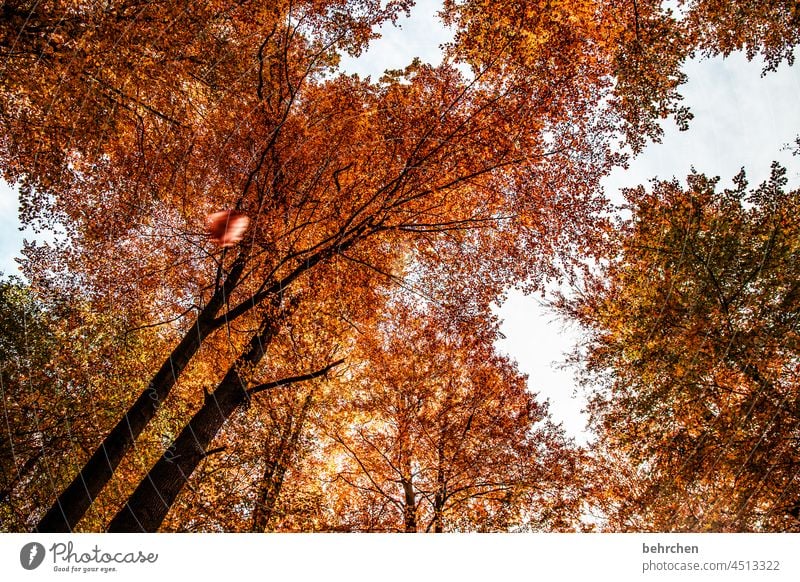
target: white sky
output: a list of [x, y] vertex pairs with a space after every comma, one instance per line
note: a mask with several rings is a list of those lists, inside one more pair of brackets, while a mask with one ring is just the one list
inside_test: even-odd
[[16, 192], [9, 187], [7, 183], [0, 179], [0, 271], [6, 275], [19, 274], [17, 266], [13, 258], [18, 255], [22, 245], [22, 235], [19, 231], [18, 208], [18, 200]]
[[[730, 184], [730, 179], [744, 165], [753, 185], [768, 176], [770, 162], [777, 159], [789, 168], [790, 186], [800, 186], [800, 164], [783, 147], [793, 141], [800, 131], [800, 74], [797, 67], [782, 66], [778, 72], [761, 77], [761, 64], [736, 55], [726, 60], [717, 59], [688, 63], [686, 70], [690, 80], [681, 91], [695, 116], [688, 132], [678, 132], [671, 122], [666, 122], [663, 143], [652, 145], [625, 170], [615, 171], [605, 182], [607, 192], [615, 201], [620, 187], [641, 185], [654, 177], [684, 179], [693, 164], [700, 172], [722, 176], [724, 185]], [[530, 388], [550, 401], [551, 411], [556, 421], [562, 422], [568, 433], [585, 442], [582, 396], [576, 393], [573, 372], [558, 365], [578, 339], [577, 329], [567, 327], [535, 299], [513, 291], [498, 313], [505, 320], [502, 330], [506, 337], [497, 346], [516, 360], [522, 372], [528, 373]], [[438, 63], [441, 58], [440, 45], [451, 38], [452, 33], [444, 29], [434, 15], [442, 4], [437, 0], [418, 0], [410, 19], [400, 19], [398, 28], [388, 27], [366, 53], [356, 60], [345, 58], [342, 64], [347, 70], [377, 78], [387, 69], [403, 68], [416, 56], [427, 62]], [[13, 259], [21, 247], [22, 235], [18, 230], [16, 193], [0, 181], [0, 270], [7, 274], [18, 273]]]

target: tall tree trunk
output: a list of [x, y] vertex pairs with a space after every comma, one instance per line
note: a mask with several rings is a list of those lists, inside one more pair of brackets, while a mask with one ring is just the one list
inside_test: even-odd
[[[234, 262], [224, 284], [218, 287], [190, 330], [164, 363], [146, 389], [107, 436], [69, 486], [64, 490], [50, 509], [34, 529], [39, 532], [70, 532], [86, 512], [94, 499], [108, 482], [124, 456], [155, 414], [160, 404], [168, 395], [180, 374], [197, 351], [205, 338], [222, 325], [216, 315], [238, 284], [247, 263], [247, 257], [241, 253]], [[258, 293], [227, 311], [226, 316], [230, 321], [249, 311], [269, 297], [280, 295], [301, 275], [322, 261], [351, 247], [364, 236], [369, 224], [363, 223], [341, 233], [327, 245], [319, 249], [298, 264], [282, 279], [262, 288]]]
[[447, 496], [447, 485], [444, 473], [445, 460], [444, 453], [444, 444], [442, 439], [437, 448], [437, 488], [434, 497], [434, 533], [443, 533], [443, 511]]
[[215, 317], [241, 276], [246, 261], [240, 258], [233, 265], [224, 285], [219, 288], [198, 316], [197, 320], [162, 365], [148, 385], [118, 423], [114, 426], [77, 475], [58, 497], [53, 505], [35, 527], [37, 532], [71, 532], [83, 516], [99, 493], [112, 477], [115, 470], [135, 441], [155, 415], [161, 403], [166, 399], [181, 373], [200, 347], [204, 339], [218, 327]]
[[268, 318], [260, 331], [253, 336], [244, 354], [240, 355], [212, 394], [207, 395], [203, 405], [135, 490], [123, 507], [111, 521], [108, 532], [153, 532], [157, 530], [189, 477], [207, 453], [207, 448], [226, 420], [248, 400], [246, 385], [237, 371], [259, 364], [278, 328], [277, 320]]
[[[400, 480], [403, 491], [403, 507], [404, 531], [407, 533], [417, 533], [417, 511], [416, 494], [413, 483], [411, 443], [410, 428], [408, 422], [404, 421], [401, 425], [398, 432], [398, 438], [400, 446], [400, 455], [398, 464], [401, 472], [400, 476]], [[405, 410], [408, 410], [409, 404], [404, 394], [402, 398]]]
[[254, 508], [252, 531], [257, 532], [265, 532], [272, 517], [276, 503], [281, 491], [286, 471], [297, 449], [298, 442], [304, 426], [308, 411], [313, 400], [313, 391], [306, 396], [297, 418], [291, 417], [287, 422], [282, 432], [279, 445], [276, 451], [267, 462], [260, 486], [258, 499]]
[[258, 496], [253, 511], [253, 516], [251, 532], [265, 532], [268, 524], [270, 515], [274, 504], [272, 500], [275, 496], [275, 485], [277, 472], [290, 436], [291, 422], [287, 421], [282, 430], [278, 447], [272, 451], [265, 451], [266, 458], [265, 467], [259, 486]]
[[416, 502], [416, 495], [414, 490], [412, 478], [410, 476], [407, 478], [402, 478], [402, 485], [404, 492], [404, 531], [407, 533], [417, 533], [417, 522], [416, 515], [417, 511]]
[[207, 448], [226, 420], [254, 394], [262, 391], [316, 378], [324, 375], [334, 367], [342, 364], [342, 359], [314, 372], [253, 387], [248, 390], [238, 373], [238, 369], [253, 367], [261, 361], [271, 340], [279, 328], [278, 321], [270, 320], [251, 340], [245, 353], [239, 357], [213, 393], [206, 396], [205, 403], [141, 482], [123, 507], [112, 520], [108, 528], [108, 532], [156, 532], [181, 490], [193, 472], [208, 454]]

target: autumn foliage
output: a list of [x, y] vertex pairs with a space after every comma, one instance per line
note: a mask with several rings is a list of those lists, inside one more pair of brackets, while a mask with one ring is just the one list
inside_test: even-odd
[[698, 174], [689, 175], [686, 188], [675, 182], [656, 182], [650, 191], [641, 188], [626, 193], [634, 216], [621, 226], [619, 255], [566, 307], [592, 331], [585, 358], [587, 378], [596, 388], [590, 408], [606, 470], [599, 500], [614, 527], [633, 530], [720, 531], [794, 531], [798, 530], [797, 451], [794, 440], [798, 427], [797, 348], [798, 191], [786, 191], [785, 170], [775, 164], [770, 180], [750, 191], [743, 172], [736, 176], [733, 187], [717, 192], [717, 180]]
[[391, 320], [382, 323], [377, 333], [359, 337], [358, 352], [365, 363], [347, 379], [352, 395], [323, 429], [332, 442], [325, 456], [336, 461], [337, 469], [331, 483], [339, 529], [367, 531], [498, 531], [519, 530], [550, 531], [575, 528], [580, 509], [578, 451], [547, 418], [547, 410], [526, 387], [524, 379], [507, 359], [494, 354], [491, 334], [473, 329], [470, 321], [450, 320], [433, 310], [417, 311], [403, 304], [392, 307]]
[[[716, 2], [683, 2], [680, 16], [656, 1], [445, 1], [441, 18], [456, 31], [441, 63], [412, 62], [375, 80], [348, 74], [339, 67], [341, 54], [359, 55], [383, 26], [412, 8], [411, 0], [69, 2], [6, 1], [0, 14], [0, 156], [4, 178], [19, 188], [22, 223], [62, 233], [50, 242], [27, 242], [21, 259], [27, 281], [2, 284], [0, 338], [6, 430], [0, 443], [0, 513], [5, 531], [563, 531], [594, 527], [584, 520], [590, 504], [601, 506], [609, 524], [628, 524], [626, 500], [642, 500], [635, 527], [673, 527], [661, 502], [680, 512], [680, 527], [789, 529], [775, 512], [792, 510], [793, 446], [786, 440], [791, 360], [780, 342], [792, 325], [777, 315], [794, 292], [777, 275], [791, 255], [790, 194], [780, 212], [764, 193], [744, 203], [744, 187], [717, 200], [712, 182], [695, 175], [692, 187], [705, 193], [691, 235], [697, 242], [693, 275], [704, 264], [711, 281], [679, 281], [709, 304], [688, 306], [695, 334], [635, 356], [647, 364], [625, 404], [646, 406], [653, 428], [634, 455], [615, 416], [615, 398], [599, 392], [592, 409], [603, 439], [592, 455], [566, 438], [513, 362], [495, 352], [499, 324], [491, 309], [511, 286], [537, 292], [553, 281], [593, 282], [579, 304], [563, 307], [596, 332], [589, 369], [615, 370], [610, 385], [621, 386], [630, 354], [617, 361], [602, 341], [618, 346], [631, 335], [606, 289], [623, 287], [642, 327], [659, 309], [661, 285], [635, 286], [614, 263], [598, 280], [594, 271], [637, 236], [690, 239], [668, 229], [670, 203], [685, 210], [676, 186], [661, 185], [651, 199], [640, 191], [634, 224], [657, 229], [641, 235], [629, 224], [617, 240], [600, 179], [661, 133], [660, 120], [671, 116], [685, 129], [692, 116], [680, 103], [683, 61], [695, 53], [765, 55], [768, 69], [790, 60], [797, 38], [797, 5], [776, 0], [738, 11]], [[753, 453], [740, 465], [732, 444], [679, 470], [681, 485], [729, 499], [693, 523], [677, 496], [657, 499], [599, 494], [595, 474], [619, 476], [649, 460], [654, 482], [676, 467], [651, 461], [673, 453], [679, 439], [751, 442]], [[730, 392], [712, 407], [686, 404], [685, 418], [665, 426], [663, 416], [685, 414], [680, 396], [645, 398], [651, 380], [695, 372], [680, 357], [712, 339], [715, 381]], [[756, 304], [771, 310], [758, 329], [744, 324]], [[744, 267], [778, 250], [774, 271]], [[704, 433], [689, 432], [708, 414], [721, 419]], [[767, 443], [783, 452], [771, 461], [757, 454]], [[657, 269], [659, 256], [636, 258]], [[781, 239], [764, 225], [781, 222]], [[781, 190], [779, 171], [766, 189]], [[615, 471], [598, 469], [616, 455]]]

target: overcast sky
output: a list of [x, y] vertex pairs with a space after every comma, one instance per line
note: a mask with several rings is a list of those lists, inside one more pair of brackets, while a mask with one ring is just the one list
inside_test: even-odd
[[[617, 170], [604, 182], [608, 195], [618, 200], [618, 188], [646, 183], [653, 177], [684, 179], [693, 165], [698, 171], [722, 177], [726, 186], [743, 165], [753, 185], [768, 176], [771, 160], [778, 160], [788, 167], [791, 187], [800, 186], [797, 158], [782, 149], [800, 133], [800, 74], [797, 67], [782, 66], [778, 72], [761, 77], [761, 64], [736, 55], [726, 60], [718, 59], [690, 62], [685, 69], [690, 79], [682, 92], [695, 117], [688, 132], [678, 132], [670, 122], [665, 123], [665, 135], [662, 143], [652, 145], [625, 170]], [[502, 329], [506, 338], [497, 345], [517, 361], [521, 370], [529, 375], [530, 388], [550, 401], [552, 414], [577, 440], [584, 440], [583, 398], [576, 394], [572, 372], [558, 367], [565, 353], [571, 350], [578, 338], [577, 331], [558, 320], [535, 299], [512, 293], [499, 311], [505, 322]], [[451, 33], [443, 28], [434, 15], [441, 3], [435, 0], [418, 0], [410, 19], [400, 19], [398, 28], [385, 28], [381, 37], [359, 60], [345, 58], [342, 65], [349, 71], [378, 78], [384, 70], [404, 67], [416, 56], [427, 62], [438, 63], [441, 58], [440, 44], [451, 39]], [[13, 259], [20, 251], [22, 236], [18, 230], [16, 194], [4, 184], [0, 184], [0, 272], [17, 273]]]

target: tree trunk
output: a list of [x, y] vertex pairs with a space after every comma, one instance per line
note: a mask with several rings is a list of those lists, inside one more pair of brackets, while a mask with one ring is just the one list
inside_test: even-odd
[[141, 482], [123, 507], [112, 520], [108, 532], [152, 532], [157, 531], [184, 485], [207, 453], [207, 448], [226, 420], [255, 393], [320, 377], [344, 361], [339, 360], [311, 373], [264, 384], [247, 389], [245, 383], [238, 374], [238, 369], [255, 367], [265, 355], [267, 347], [279, 328], [279, 322], [273, 320], [268, 323], [251, 339], [246, 353], [239, 357], [213, 393], [206, 396], [205, 403]]
[[402, 485], [404, 492], [404, 531], [407, 533], [417, 533], [416, 506], [416, 496], [411, 478], [411, 477], [402, 480]]
[[99, 493], [112, 477], [115, 470], [135, 441], [155, 415], [161, 403], [166, 399], [181, 373], [200, 347], [204, 339], [218, 327], [213, 319], [238, 281], [244, 267], [244, 260], [238, 259], [234, 264], [223, 286], [216, 291], [191, 328], [166, 360], [148, 385], [118, 423], [108, 434], [74, 479], [58, 497], [53, 505], [35, 527], [37, 532], [71, 532], [83, 516]]
[[407, 533], [417, 533], [417, 513], [416, 494], [413, 483], [411, 446], [410, 441], [409, 428], [405, 423], [399, 431], [398, 436], [400, 443], [400, 456], [399, 465], [401, 473], [400, 478], [401, 485], [403, 489], [403, 505], [404, 531]]
[[[214, 294], [190, 330], [162, 366], [147, 388], [107, 436], [71, 484], [67, 487], [35, 528], [39, 532], [70, 532], [86, 512], [94, 499], [108, 482], [124, 456], [155, 414], [160, 403], [166, 398], [181, 372], [196, 353], [204, 339], [221, 325], [216, 315], [238, 284], [247, 263], [247, 257], [239, 254], [222, 286], [218, 286]], [[368, 225], [362, 224], [343, 233], [327, 246], [318, 250], [301, 262], [281, 280], [265, 287], [246, 301], [228, 309], [226, 316], [228, 320], [232, 320], [249, 311], [269, 297], [280, 295], [302, 274], [324, 260], [351, 247], [364, 236]]]
[[282, 431], [279, 444], [275, 451], [266, 451], [267, 456], [264, 471], [259, 486], [258, 496], [253, 511], [253, 516], [251, 532], [265, 532], [269, 521], [274, 504], [273, 500], [276, 495], [276, 475], [278, 470], [278, 466], [282, 459], [288, 441], [291, 424], [287, 422]]
[[445, 502], [447, 498], [447, 484], [445, 479], [444, 470], [445, 462], [443, 441], [440, 440], [439, 446], [437, 448], [437, 488], [434, 497], [434, 533], [443, 533], [443, 511]]
[[297, 418], [289, 418], [282, 432], [277, 452], [267, 462], [260, 486], [258, 499], [254, 508], [252, 532], [265, 532], [272, 517], [277, 500], [281, 490], [286, 471], [296, 451], [308, 411], [313, 399], [313, 391], [306, 396]]
[[108, 532], [153, 532], [157, 530], [189, 477], [206, 455], [207, 448], [226, 420], [241, 406], [248, 401], [247, 386], [237, 370], [257, 365], [265, 354], [266, 348], [277, 331], [278, 325], [274, 319], [269, 319], [263, 326], [261, 331], [253, 336], [245, 353], [238, 358], [213, 393], [206, 396], [204, 404], [142, 481], [123, 507], [111, 521]]

